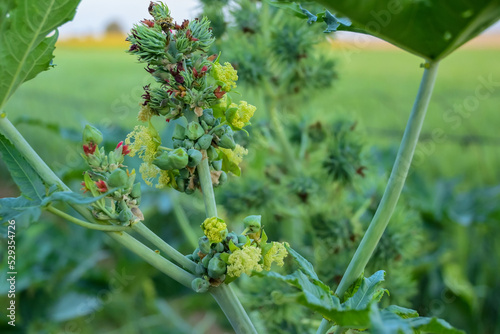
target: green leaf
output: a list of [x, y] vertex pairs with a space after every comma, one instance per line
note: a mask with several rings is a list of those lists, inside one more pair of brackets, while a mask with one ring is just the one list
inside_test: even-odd
[[58, 34], [55, 28], [72, 19], [76, 11], [79, 0], [39, 0], [35, 1], [21, 0], [10, 0], [0, 5], [0, 46], [0, 79], [0, 111], [4, 106], [8, 99], [22, 83], [33, 78], [38, 74], [50, 67]]
[[87, 205], [91, 204], [100, 200], [111, 194], [120, 188], [113, 188], [102, 194], [96, 197], [89, 197], [82, 194], [70, 191], [56, 192], [47, 197], [42, 201], [41, 205], [44, 206], [50, 205], [53, 202], [63, 202], [68, 204]]
[[381, 270], [377, 272], [371, 276], [363, 279], [359, 287], [352, 297], [346, 300], [343, 305], [347, 308], [356, 309], [364, 309], [368, 308], [371, 303], [380, 301], [384, 294], [388, 290], [379, 288], [380, 284], [384, 281], [385, 272]]
[[41, 212], [40, 203], [28, 199], [24, 197], [20, 197], [16, 198], [0, 198], [0, 225], [1, 223], [0, 235], [7, 236], [7, 226], [9, 220], [16, 220], [16, 231], [23, 229], [28, 227], [30, 223], [35, 222], [39, 219]]
[[429, 0], [425, 1], [399, 0], [384, 1], [380, 0], [317, 0], [328, 8], [350, 19], [355, 27], [359, 28], [367, 33], [385, 40], [407, 51], [422, 57], [432, 60], [442, 59], [469, 40], [473, 38], [497, 21], [500, 17], [500, 0]]
[[45, 195], [45, 187], [41, 179], [31, 166], [10, 142], [10, 141], [0, 134], [0, 151], [2, 158], [6, 165], [14, 181], [20, 189], [23, 196], [30, 200], [34, 201], [34, 204], [39, 204]]
[[375, 334], [409, 334], [418, 333], [421, 331], [428, 333], [443, 334], [463, 334], [464, 332], [454, 328], [444, 320], [436, 318], [418, 317], [413, 317], [417, 312], [413, 310], [406, 309], [398, 306], [391, 306], [383, 310], [379, 311], [377, 304], [372, 304], [370, 311], [370, 333]]
[[304, 271], [306, 275], [313, 279], [318, 280], [320, 280], [319, 279], [316, 273], [312, 264], [301, 255], [286, 244], [285, 243], [285, 247], [289, 253], [294, 259], [300, 268]]
[[240, 167], [229, 159], [225, 153], [221, 150], [219, 150], [218, 159], [222, 159], [222, 170], [227, 173], [231, 172], [232, 173], [237, 176], [241, 176], [241, 171]]

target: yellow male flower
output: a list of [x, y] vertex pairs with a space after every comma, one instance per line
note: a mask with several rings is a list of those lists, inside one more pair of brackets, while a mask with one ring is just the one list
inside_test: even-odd
[[217, 217], [212, 217], [206, 219], [201, 226], [206, 237], [209, 239], [210, 243], [218, 243], [222, 241], [226, 237], [228, 232], [227, 230], [227, 226], [223, 220]]
[[227, 274], [232, 277], [238, 277], [245, 273], [250, 276], [254, 270], [259, 272], [263, 270], [262, 266], [258, 263], [261, 259], [261, 248], [253, 246], [245, 246], [241, 249], [237, 249], [230, 255], [228, 259]]
[[248, 154], [248, 150], [241, 146], [237, 144], [234, 150], [222, 148], [223, 147], [219, 147], [220, 150], [226, 155], [230, 162], [235, 163], [233, 164], [239, 165], [242, 161], [244, 156]]
[[223, 83], [222, 90], [229, 92], [231, 89], [236, 87], [236, 82], [238, 79], [237, 73], [236, 71], [229, 62], [225, 62], [224, 67], [219, 63], [215, 63], [212, 68], [212, 73], [214, 78], [219, 81]]
[[230, 122], [235, 128], [240, 129], [244, 127], [250, 120], [253, 116], [256, 110], [256, 107], [250, 104], [249, 104], [245, 101], [241, 101], [240, 100], [239, 105], [237, 105], [233, 103], [228, 107], [231, 108], [238, 108], [237, 112], [231, 120]]
[[149, 162], [143, 162], [140, 167], [139, 171], [142, 176], [142, 177], [147, 185], [152, 186], [152, 181], [157, 177], [161, 170], [156, 166]]
[[125, 142], [129, 146], [130, 154], [128, 154], [132, 157], [138, 154], [141, 159], [145, 162], [150, 163], [154, 160], [158, 148], [161, 142], [159, 135], [154, 127], [151, 124], [147, 127], [141, 125], [135, 126], [134, 130], [127, 135]]
[[273, 262], [277, 262], [275, 263], [280, 267], [284, 265], [284, 261], [283, 260], [288, 254], [288, 253], [283, 243], [275, 242], [273, 242], [273, 244], [270, 250], [264, 255], [263, 260], [263, 269], [267, 271], [269, 271]]

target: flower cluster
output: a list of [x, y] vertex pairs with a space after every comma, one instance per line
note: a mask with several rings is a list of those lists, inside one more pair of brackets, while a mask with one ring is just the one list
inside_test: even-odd
[[[148, 85], [144, 87], [144, 93], [138, 120], [148, 123], [148, 126], [138, 126], [127, 136], [126, 143], [130, 148], [131, 156], [138, 155], [143, 161], [139, 170], [146, 183], [151, 186], [155, 181], [158, 188], [170, 187], [191, 195], [200, 186], [197, 167], [203, 159], [208, 159], [213, 186], [221, 186], [227, 179], [227, 172], [240, 176], [240, 164], [247, 151], [235, 142], [234, 134], [249, 125], [256, 108], [244, 101], [233, 103], [227, 93], [235, 88], [238, 76], [236, 71], [228, 61], [221, 66], [218, 56], [206, 54], [214, 40], [207, 19], [184, 20], [182, 24], [174, 23], [167, 6], [160, 3], [151, 3], [149, 10], [153, 20], [144, 20], [133, 28], [127, 39], [131, 44], [129, 53], [136, 55], [140, 62], [147, 63], [146, 71], [150, 73], [159, 85], [155, 87]], [[153, 116], [162, 116], [168, 121], [176, 119], [171, 148], [162, 146], [162, 140], [152, 123]]]
[[250, 276], [255, 272], [269, 271], [273, 263], [283, 267], [284, 259], [288, 253], [283, 243], [273, 242], [268, 243], [266, 234], [261, 226], [261, 216], [249, 216], [243, 220], [245, 230], [239, 235], [234, 232], [228, 233], [227, 226], [223, 220], [217, 217], [212, 217], [205, 220], [201, 226], [205, 235], [199, 239], [199, 247], [187, 257], [197, 263], [196, 270], [197, 277], [192, 283], [193, 289], [198, 292], [205, 292], [212, 286], [217, 286], [223, 283], [228, 284], [244, 273]]
[[102, 134], [94, 127], [87, 125], [84, 130], [83, 135], [83, 152], [82, 156], [87, 163], [90, 169], [84, 173], [83, 190], [90, 193], [95, 197], [100, 198], [91, 204], [93, 215], [96, 219], [114, 224], [129, 225], [144, 219], [142, 213], [138, 207], [141, 197], [141, 192], [140, 183], [134, 183], [136, 174], [134, 170], [130, 172], [124, 169], [123, 161], [125, 155], [132, 154], [132, 147], [122, 142], [119, 143], [114, 150], [106, 154], [104, 148], [99, 146], [103, 139]]

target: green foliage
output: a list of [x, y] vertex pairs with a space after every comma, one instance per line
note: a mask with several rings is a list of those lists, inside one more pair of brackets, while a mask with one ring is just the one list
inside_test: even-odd
[[33, 78], [41, 72], [49, 68], [53, 58], [54, 46], [58, 36], [57, 31], [51, 35], [57, 27], [73, 18], [79, 0], [54, 0], [32, 1], [10, 0], [2, 3], [0, 10], [0, 44], [2, 48], [0, 52], [0, 76], [2, 80], [0, 84], [0, 111], [4, 106], [7, 100], [22, 83]]
[[[317, 0], [322, 4], [340, 14], [348, 17], [353, 22], [352, 26], [343, 24], [327, 11], [318, 15], [323, 18], [328, 25], [327, 30], [330, 30], [340, 23], [338, 30], [348, 30], [370, 34], [383, 39], [407, 51], [430, 60], [438, 60], [443, 58], [499, 20], [500, 16], [500, 0], [483, 0], [479, 1], [469, 0], [458, 3], [452, 0], [446, 1], [388, 1], [372, 0], [366, 1], [336, 0]], [[316, 21], [316, 17], [295, 3], [290, 3], [286, 1], [277, 1], [276, 5], [293, 10], [297, 16], [307, 18], [309, 23]], [[409, 26], [408, 22], [413, 22]]]

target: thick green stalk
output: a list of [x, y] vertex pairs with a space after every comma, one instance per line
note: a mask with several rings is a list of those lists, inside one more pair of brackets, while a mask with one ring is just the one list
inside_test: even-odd
[[218, 287], [210, 290], [212, 295], [219, 305], [230, 322], [236, 334], [256, 334], [257, 332], [253, 325], [253, 324], [242, 306], [238, 298], [235, 294], [232, 288], [229, 285], [223, 284]]
[[205, 205], [206, 213], [207, 218], [212, 217], [217, 217], [217, 211], [215, 197], [212, 182], [208, 158], [206, 155], [206, 151], [202, 151], [204, 158], [200, 163], [197, 168], [203, 195]]
[[[57, 176], [46, 164], [32, 148], [29, 144], [19, 132], [5, 116], [3, 113], [0, 117], [0, 131], [16, 148], [24, 157], [47, 185], [57, 185], [61, 190], [70, 191], [70, 188], [61, 181]], [[185, 281], [179, 283], [186, 285], [188, 283], [183, 279], [186, 278], [185, 271], [175, 265], [166, 259], [162, 262], [161, 263], [155, 258], [147, 257], [146, 261], [155, 267], [158, 263], [163, 264], [157, 268], [165, 273], [170, 277], [176, 279], [180, 277]], [[105, 232], [110, 236], [121, 243], [127, 248], [133, 252], [137, 251], [134, 247], [140, 246], [144, 254], [144, 248], [149, 249], [145, 246], [124, 232]], [[94, 222], [92, 215], [88, 209], [84, 206], [76, 205], [71, 206], [90, 222]], [[173, 272], [164, 272], [166, 266]], [[154, 258], [154, 262], [147, 261]], [[170, 264], [165, 265], [165, 261]], [[126, 238], [121, 236], [127, 235]], [[190, 280], [194, 279], [193, 275]], [[132, 240], [135, 242], [128, 242]], [[155, 253], [157, 256], [161, 255]]]
[[[218, 287], [210, 289], [210, 292], [221, 308], [237, 334], [257, 334], [256, 330], [236, 295], [230, 286], [225, 284], [223, 284]], [[208, 161], [206, 156], [206, 152], [203, 152], [204, 159], [200, 163], [197, 168], [205, 204], [206, 214], [207, 218], [217, 216], [217, 211], [215, 199]]]
[[195, 277], [195, 276], [180, 268], [143, 244], [128, 234], [121, 232], [109, 232], [108, 235], [115, 240], [149, 263], [168, 276], [187, 287], [191, 289], [191, 283]]
[[132, 229], [138, 233], [149, 241], [154, 245], [159, 248], [159, 250], [165, 253], [166, 255], [192, 273], [195, 273], [196, 264], [192, 261], [179, 252], [154, 233], [147, 227], [141, 222], [132, 225]]
[[[388, 183], [381, 201], [373, 218], [340, 283], [336, 290], [337, 296], [342, 296], [345, 292], [363, 272], [367, 264], [386, 228], [398, 201], [404, 185], [411, 163], [432, 93], [437, 73], [439, 63], [427, 63], [424, 72], [417, 96], [392, 170]], [[324, 318], [321, 325], [317, 333], [325, 333], [330, 326]]]

